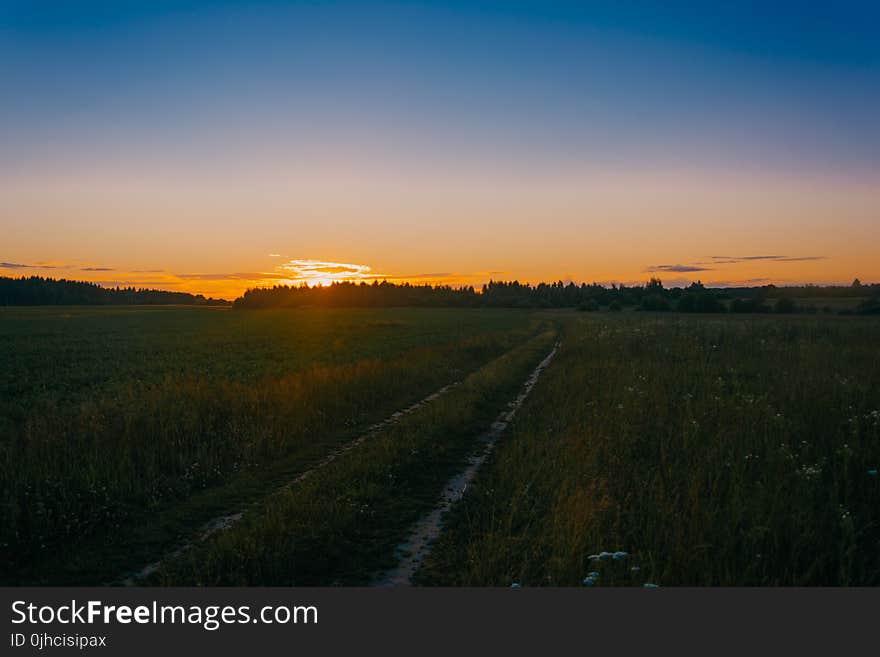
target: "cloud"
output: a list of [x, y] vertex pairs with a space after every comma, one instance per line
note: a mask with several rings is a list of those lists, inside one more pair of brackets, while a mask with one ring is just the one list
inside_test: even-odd
[[40, 263], [34, 264], [27, 264], [7, 262], [0, 262], [0, 268], [11, 269], [38, 268], [36, 269], [53, 269], [58, 268], [54, 265], [44, 264]]
[[807, 261], [811, 261], [827, 259], [827, 256], [797, 256], [775, 255], [750, 255], [746, 256], [710, 256], [710, 259], [714, 261], [718, 264], [732, 264], [751, 261], [797, 262]]
[[281, 254], [275, 253], [271, 253], [267, 256], [274, 258], [282, 257]]
[[235, 273], [189, 273], [175, 274], [179, 278], [189, 280], [216, 281], [217, 280], [236, 280], [253, 281], [265, 279], [275, 279], [279, 280], [288, 278], [280, 274], [275, 273], [253, 272], [239, 272]]
[[352, 263], [345, 263], [305, 259], [293, 259], [275, 268], [280, 272], [284, 272], [282, 278], [297, 282], [305, 282], [311, 284], [326, 284], [336, 281], [372, 280], [389, 277], [385, 275], [374, 273], [368, 265]]
[[668, 264], [652, 265], [646, 268], [644, 272], [662, 272], [685, 273], [707, 271], [712, 271], [718, 266], [730, 265], [751, 262], [763, 262], [780, 263], [813, 261], [826, 259], [828, 256], [799, 256], [777, 255], [758, 255], [730, 256], [714, 255], [708, 257], [711, 262], [697, 262], [685, 264]]
[[352, 265], [337, 265], [335, 266], [321, 266], [315, 267], [311, 270], [317, 273], [339, 274], [344, 273], [358, 273], [361, 271], [360, 266]]
[[643, 270], [646, 272], [670, 272], [681, 273], [707, 271], [711, 271], [711, 268], [700, 266], [696, 264], [692, 265], [674, 264], [662, 264], [660, 265], [652, 265]]
[[770, 283], [772, 279], [768, 278], [749, 278], [751, 279], [739, 280], [719, 280], [706, 283], [706, 287], [716, 287], [720, 288], [731, 287], [752, 287], [758, 285], [764, 285]]
[[116, 271], [112, 268], [104, 267], [85, 267], [80, 269], [80, 271], [89, 272], [95, 272]]
[[184, 281], [160, 280], [139, 280], [90, 280], [89, 282], [105, 287], [125, 287], [166, 289], [169, 287], [184, 285]]

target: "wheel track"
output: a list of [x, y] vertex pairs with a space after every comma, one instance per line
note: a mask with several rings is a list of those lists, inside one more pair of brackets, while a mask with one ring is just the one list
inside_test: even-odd
[[121, 576], [109, 585], [134, 586], [157, 571], [164, 563], [173, 559], [213, 536], [229, 529], [242, 520], [247, 511], [257, 506], [265, 499], [305, 480], [318, 470], [326, 466], [386, 429], [400, 422], [402, 419], [441, 397], [461, 383], [459, 380], [446, 385], [411, 405], [395, 412], [383, 420], [370, 426], [361, 435], [330, 452], [312, 467], [298, 474], [293, 478], [269, 493], [252, 502], [237, 512], [216, 517], [205, 523], [195, 532], [191, 538], [179, 544], [160, 559]]
[[412, 585], [412, 578], [430, 551], [433, 543], [441, 535], [443, 516], [455, 502], [462, 498], [468, 486], [492, 451], [496, 443], [514, 417], [517, 411], [533, 389], [543, 371], [550, 363], [557, 353], [561, 343], [557, 341], [552, 349], [530, 374], [518, 395], [498, 417], [492, 424], [487, 432], [478, 439], [485, 446], [481, 452], [469, 458], [465, 469], [447, 481], [436, 508], [417, 521], [413, 526], [407, 539], [398, 545], [395, 551], [398, 561], [397, 566], [383, 574], [375, 580], [374, 586], [387, 587]]

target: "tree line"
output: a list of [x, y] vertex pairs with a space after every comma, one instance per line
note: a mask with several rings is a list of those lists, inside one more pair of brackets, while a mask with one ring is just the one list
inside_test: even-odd
[[[611, 285], [566, 283], [562, 282], [531, 284], [514, 281], [489, 281], [478, 290], [471, 286], [459, 286], [381, 282], [336, 282], [328, 286], [283, 286], [249, 289], [232, 304], [239, 309], [284, 308], [315, 306], [338, 307], [420, 307], [569, 308], [586, 311], [633, 309], [658, 312], [674, 311], [696, 313], [793, 313], [834, 312], [824, 299], [859, 299], [838, 312], [845, 314], [880, 314], [880, 284], [863, 284], [857, 279], [849, 286], [806, 286], [777, 287], [772, 285], [730, 288], [710, 288], [697, 281], [686, 287], [666, 288], [659, 279], [653, 278], [643, 285]], [[18, 278], [0, 277], [0, 306], [65, 305], [227, 305], [227, 301], [190, 293], [130, 287], [108, 288], [89, 282], [31, 276]]]
[[[880, 313], [880, 284], [863, 285], [857, 280], [850, 286], [816, 286], [778, 287], [771, 285], [746, 288], [708, 288], [698, 281], [686, 287], [665, 288], [659, 279], [653, 278], [644, 285], [611, 285], [565, 283], [561, 281], [534, 285], [520, 282], [489, 281], [478, 291], [472, 286], [461, 287], [403, 284], [375, 281], [371, 283], [336, 282], [328, 286], [279, 286], [250, 289], [234, 302], [234, 307], [242, 309], [279, 308], [315, 306], [340, 307], [381, 307], [404, 306], [451, 307], [568, 308], [589, 311], [631, 309], [707, 313], [740, 312], [756, 313], [833, 312], [829, 306], [817, 306], [814, 300], [830, 298], [859, 298], [861, 303], [841, 312]], [[812, 300], [807, 304], [801, 303], [804, 298]]]
[[105, 287], [89, 282], [31, 276], [18, 278], [0, 277], [0, 306], [71, 305], [167, 305], [171, 304], [190, 305], [222, 305], [230, 303], [221, 299], [207, 298], [200, 294], [194, 295], [190, 293], [131, 287]]

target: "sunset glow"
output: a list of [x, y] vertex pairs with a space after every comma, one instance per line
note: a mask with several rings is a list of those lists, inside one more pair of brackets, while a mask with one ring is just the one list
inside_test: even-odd
[[426, 3], [406, 8], [366, 8], [353, 2], [301, 5], [204, 3], [178, 7], [173, 1], [130, 8], [30, 9], [27, 3], [0, 10], [4, 100], [0, 107], [1, 276], [37, 275], [93, 281], [106, 286], [154, 287], [234, 298], [250, 287], [382, 280], [477, 286], [489, 280], [640, 282], [657, 275], [669, 286], [699, 280], [713, 285], [827, 283], [880, 280], [876, 245], [880, 239], [879, 48], [867, 20], [841, 11], [832, 18], [803, 11], [757, 19], [746, 5], [707, 11], [646, 8], [637, 17], [603, 2], [587, 10], [544, 3], [506, 4]]

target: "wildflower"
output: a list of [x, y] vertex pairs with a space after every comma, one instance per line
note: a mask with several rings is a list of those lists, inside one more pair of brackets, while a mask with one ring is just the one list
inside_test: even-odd
[[593, 554], [588, 556], [588, 560], [590, 561], [594, 561], [599, 559], [600, 557], [601, 556], [597, 554]]
[[598, 578], [599, 576], [599, 572], [596, 571], [592, 571], [587, 574], [589, 577]]
[[613, 553], [612, 558], [615, 560], [620, 560], [626, 558], [628, 555], [628, 553], [624, 551], [617, 551]]
[[601, 559], [607, 559], [613, 557], [612, 553], [605, 551], [603, 551], [597, 556]]
[[511, 590], [512, 589], [520, 589], [521, 587], [522, 586], [518, 583], [515, 582], [510, 585]]
[[636, 566], [634, 566], [630, 568], [631, 572], [633, 572], [635, 573], [640, 571], [640, 567]]
[[651, 589], [655, 589], [660, 587], [659, 586], [655, 584], [651, 583], [645, 583], [644, 585], [643, 583], [643, 588]]
[[594, 577], [589, 576], [583, 579], [583, 585], [588, 586], [592, 586], [596, 583], [594, 582], [596, 581]]
[[878, 472], [878, 470], [876, 469], [869, 469], [866, 473], [870, 476], [877, 476]]

